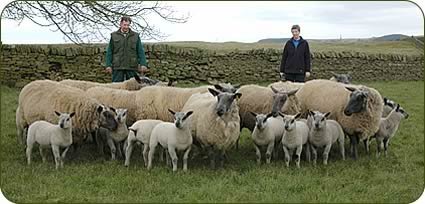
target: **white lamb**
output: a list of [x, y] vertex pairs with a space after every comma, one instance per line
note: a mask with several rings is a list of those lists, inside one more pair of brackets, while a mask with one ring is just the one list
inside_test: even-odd
[[309, 111], [309, 115], [311, 118], [309, 137], [309, 143], [313, 156], [313, 164], [316, 165], [317, 155], [317, 148], [324, 147], [323, 156], [323, 164], [327, 165], [328, 156], [331, 149], [332, 144], [338, 141], [339, 146], [341, 154], [343, 160], [345, 160], [344, 137], [345, 136], [342, 128], [339, 123], [334, 120], [327, 119], [331, 112], [325, 114], [315, 111]]
[[[31, 155], [33, 146], [35, 143], [39, 143], [39, 150], [43, 162], [47, 161], [42, 148], [51, 147], [55, 159], [56, 169], [58, 169], [59, 165], [63, 168], [63, 161], [69, 148], [73, 141], [72, 136], [72, 122], [71, 118], [76, 114], [74, 112], [70, 114], [66, 113], [60, 113], [55, 111], [56, 115], [59, 116], [59, 121], [57, 125], [55, 125], [45, 121], [37, 121], [31, 124], [28, 129], [27, 146], [26, 151], [28, 166], [31, 162]], [[67, 148], [62, 152], [62, 156], [60, 153], [60, 147]]]
[[251, 111], [251, 113], [256, 119], [256, 125], [252, 133], [252, 138], [254, 142], [254, 146], [256, 150], [257, 162], [259, 165], [261, 162], [261, 154], [260, 147], [267, 146], [266, 157], [266, 163], [270, 163], [272, 153], [276, 145], [280, 143], [283, 135], [283, 122], [280, 116], [276, 118], [273, 118], [271, 113], [267, 115], [261, 114], [257, 114]]
[[172, 159], [173, 171], [177, 171], [177, 166], [178, 158], [175, 150], [184, 151], [183, 162], [183, 171], [187, 171], [187, 161], [189, 153], [190, 152], [193, 139], [192, 138], [189, 115], [192, 115], [193, 111], [183, 112], [175, 112], [169, 109], [169, 111], [174, 117], [174, 123], [167, 122], [163, 122], [155, 126], [152, 132], [149, 145], [148, 164], [147, 168], [149, 171], [152, 167], [152, 161], [156, 146], [159, 144], [164, 148], [168, 150], [169, 155]]
[[125, 154], [125, 166], [129, 166], [130, 164], [130, 160], [134, 145], [135, 142], [140, 141], [143, 145], [143, 153], [144, 165], [147, 166], [148, 162], [148, 156], [149, 144], [152, 131], [154, 127], [164, 121], [158, 120], [140, 120], [136, 122], [129, 128], [129, 130], [126, 148], [124, 148]]
[[301, 112], [295, 115], [286, 115], [279, 113], [283, 118], [285, 125], [285, 131], [282, 138], [283, 150], [285, 154], [285, 158], [286, 166], [289, 167], [289, 163], [293, 154], [294, 149], [296, 149], [296, 153], [297, 157], [296, 162], [297, 168], [300, 168], [300, 159], [303, 148], [303, 145], [306, 145], [306, 151], [307, 159], [308, 161], [310, 156], [308, 145], [308, 139], [309, 129], [307, 125], [306, 120], [296, 120], [301, 116]]

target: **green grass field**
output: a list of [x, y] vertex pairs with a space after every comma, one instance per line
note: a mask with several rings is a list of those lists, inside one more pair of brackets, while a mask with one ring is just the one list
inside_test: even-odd
[[[365, 156], [364, 147], [359, 148], [360, 160], [354, 161], [350, 158], [344, 161], [340, 160], [337, 148], [333, 149], [330, 155], [329, 165], [325, 167], [321, 163], [315, 167], [303, 160], [301, 162], [301, 169], [296, 169], [293, 163], [289, 169], [284, 167], [284, 161], [275, 161], [271, 164], [258, 166], [255, 161], [255, 155], [248, 131], [243, 130], [240, 150], [230, 150], [224, 169], [214, 170], [208, 169], [208, 161], [198, 158], [189, 161], [189, 172], [183, 173], [179, 165], [179, 171], [174, 173], [162, 163], [154, 162], [154, 167], [150, 173], [143, 166], [139, 147], [133, 154], [131, 166], [127, 168], [123, 166], [123, 161], [110, 161], [107, 156], [102, 157], [92, 150], [93, 145], [87, 145], [78, 153], [69, 153], [64, 168], [58, 171], [54, 171], [54, 164], [51, 154], [47, 163], [42, 163], [37, 148], [34, 149], [32, 166], [27, 166], [23, 146], [17, 144], [15, 125], [15, 114], [19, 90], [1, 86], [1, 189], [6, 198], [13, 202], [189, 202], [363, 202], [372, 203], [376, 202], [407, 203], [412, 202], [420, 196], [424, 189], [424, 81], [410, 82], [391, 81], [389, 82], [366, 82], [365, 84], [378, 89], [384, 95], [400, 103], [410, 114], [409, 119], [403, 121], [396, 136], [391, 142], [388, 156], [377, 159], [373, 156]], [[375, 151], [375, 142], [372, 142], [371, 151]]]

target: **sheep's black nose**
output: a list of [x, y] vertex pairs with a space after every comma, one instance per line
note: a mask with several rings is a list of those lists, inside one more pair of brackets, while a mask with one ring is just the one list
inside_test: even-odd
[[344, 114], [348, 116], [351, 116], [352, 114], [350, 111], [346, 110], [344, 110]]
[[217, 115], [220, 116], [221, 116], [225, 113], [224, 112], [223, 110], [219, 110], [218, 112], [217, 110]]
[[318, 128], [319, 128], [319, 124], [315, 124], [315, 127]]
[[277, 117], [278, 115], [278, 113], [277, 112], [273, 112], [272, 115], [273, 117]]
[[64, 126], [62, 122], [60, 125], [60, 128], [64, 128]]

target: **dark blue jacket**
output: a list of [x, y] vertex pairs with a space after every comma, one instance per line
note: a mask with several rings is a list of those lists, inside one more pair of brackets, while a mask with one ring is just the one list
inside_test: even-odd
[[310, 52], [308, 42], [301, 37], [300, 38], [300, 42], [296, 49], [292, 41], [294, 39], [292, 38], [286, 42], [283, 52], [281, 62], [280, 68], [280, 72], [292, 74], [303, 74], [306, 72], [310, 72], [311, 65], [310, 64]]

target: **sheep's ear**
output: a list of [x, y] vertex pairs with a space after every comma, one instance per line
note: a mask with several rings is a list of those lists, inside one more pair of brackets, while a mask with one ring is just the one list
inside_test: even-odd
[[184, 121], [186, 119], [193, 114], [193, 111], [188, 111], [183, 118]]
[[58, 116], [62, 115], [58, 112], [56, 111], [54, 111], [57, 116]]
[[102, 105], [98, 105], [97, 110], [97, 112], [101, 113], [103, 110], [103, 106]]
[[175, 115], [175, 112], [173, 110], [169, 109], [167, 110], [173, 115]]
[[116, 109], [112, 107], [110, 107], [111, 111], [114, 111], [112, 112], [116, 113]]
[[71, 119], [75, 114], [75, 112], [72, 112], [70, 115]]
[[257, 114], [253, 112], [249, 111], [249, 113], [255, 117], [257, 116]]
[[312, 111], [308, 110], [308, 114], [312, 116], [314, 116], [316, 114]]
[[298, 119], [301, 115], [301, 113], [298, 113], [296, 114], [294, 119]]
[[140, 77], [138, 77], [140, 76], [136, 74], [134, 77], [135, 79], [138, 83], [142, 83], [142, 81]]
[[137, 134], [137, 130], [133, 129], [130, 127], [129, 126], [128, 130], [133, 131], [135, 135]]
[[279, 110], [278, 114], [283, 118], [285, 118], [285, 115], [281, 112]]
[[214, 89], [208, 88], [209, 92], [214, 96], [220, 95], [219, 94], [220, 92]]
[[170, 80], [167, 85], [168, 86], [175, 86], [174, 82], [176, 81]]
[[300, 89], [294, 89], [296, 90], [292, 90], [287, 93], [289, 97], [290, 96], [296, 94], [296, 92]]
[[352, 87], [345, 87], [348, 91], [352, 92], [356, 90], [356, 88]]
[[278, 93], [279, 91], [272, 86], [270, 87], [274, 93]]
[[273, 113], [268, 113], [270, 114], [267, 114], [266, 118], [269, 118], [273, 116]]
[[388, 99], [385, 97], [383, 98], [384, 104], [387, 104], [388, 103]]
[[223, 87], [222, 86], [218, 84], [215, 84], [213, 85], [215, 89], [222, 91], [223, 91]]
[[401, 105], [397, 104], [396, 109], [396, 111], [399, 111], [400, 106]]
[[242, 95], [242, 93], [235, 93], [234, 96], [236, 99], [240, 99]]
[[329, 116], [331, 112], [326, 112], [328, 113], [325, 113], [324, 117], [327, 118], [329, 117], [327, 116]]

